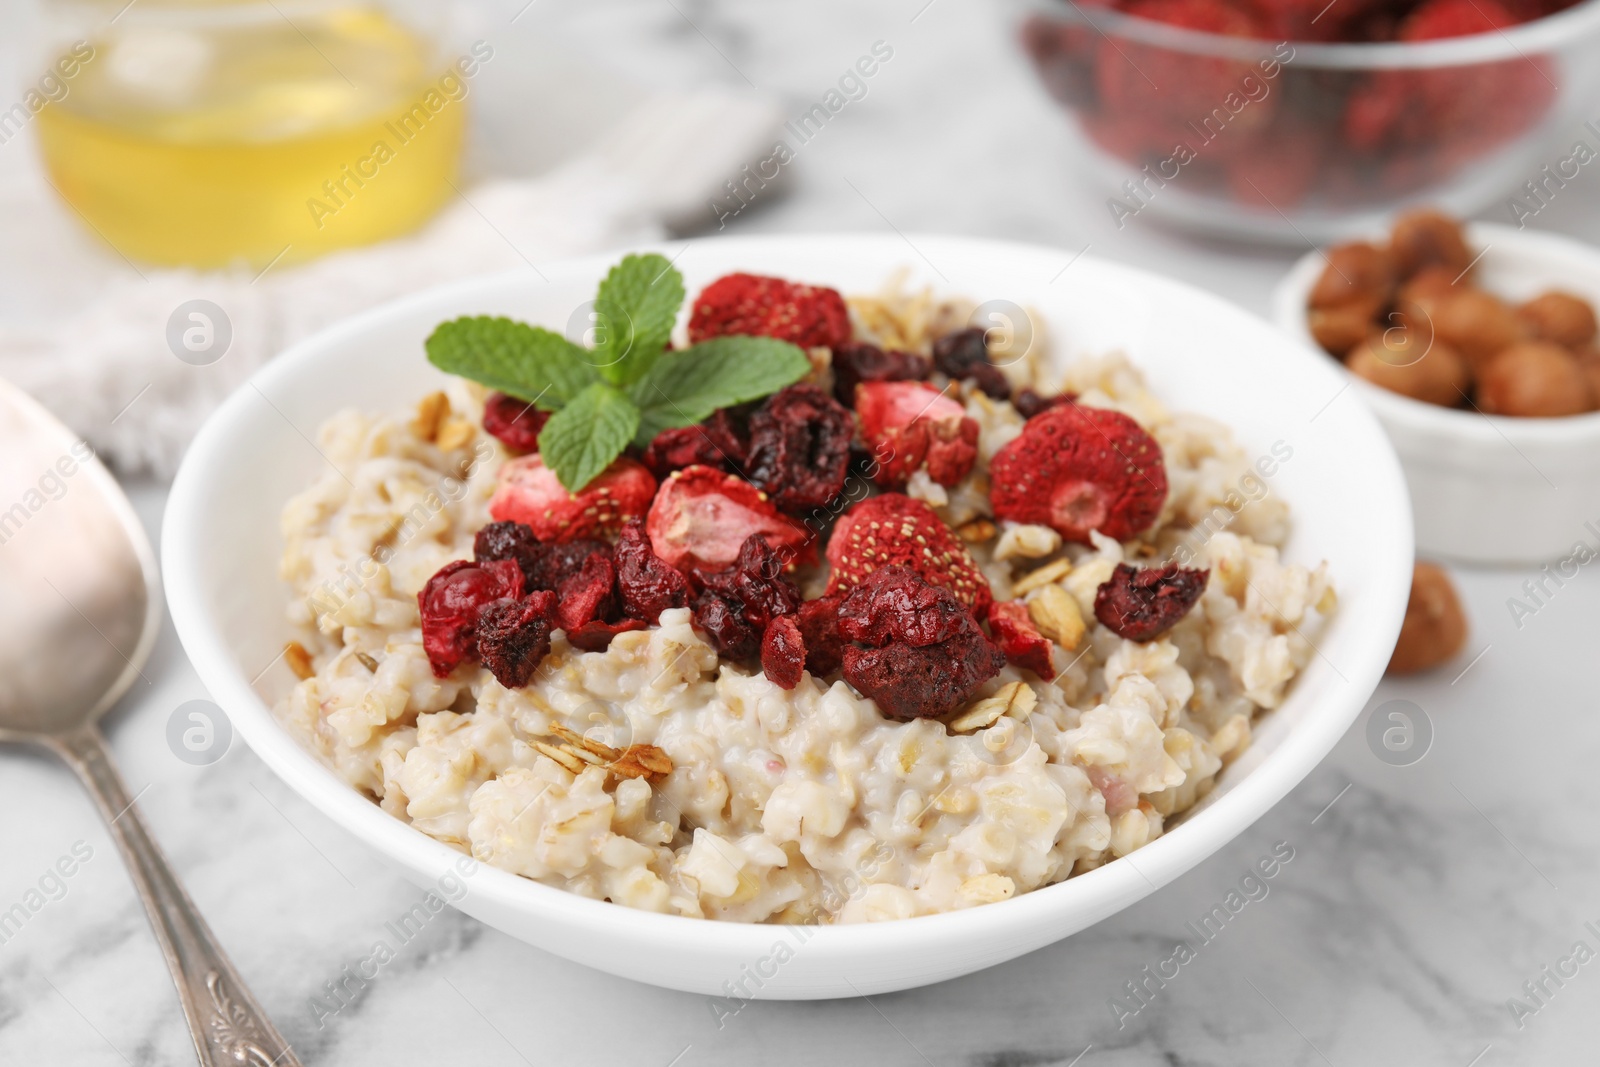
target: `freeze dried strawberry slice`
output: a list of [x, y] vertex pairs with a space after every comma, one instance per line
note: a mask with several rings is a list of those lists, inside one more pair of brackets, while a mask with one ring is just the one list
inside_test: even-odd
[[485, 402], [482, 424], [485, 431], [500, 440], [511, 450], [522, 453], [538, 452], [538, 435], [550, 417], [550, 413], [539, 410], [530, 403], [500, 392], [494, 392], [489, 395]]
[[847, 591], [878, 569], [895, 564], [909, 567], [928, 583], [950, 589], [969, 608], [981, 615], [992, 601], [990, 586], [964, 545], [926, 503], [897, 493], [887, 493], [859, 502], [836, 523], [826, 553], [831, 569], [828, 594]]
[[695, 298], [688, 328], [691, 343], [722, 336], [739, 335], [767, 336], [790, 342], [804, 348], [844, 344], [852, 334], [844, 299], [833, 289], [793, 283], [777, 278], [735, 272], [712, 282]]
[[500, 469], [498, 486], [489, 506], [490, 514], [495, 520], [520, 522], [530, 527], [535, 537], [542, 542], [563, 542], [611, 533], [627, 521], [645, 514], [657, 489], [656, 479], [641, 463], [623, 456], [577, 493], [569, 492], [537, 454], [512, 459]]
[[988, 620], [995, 641], [1009, 662], [1032, 671], [1044, 680], [1051, 680], [1056, 674], [1052, 659], [1052, 642], [1041, 634], [1033, 622], [1025, 605], [1019, 601], [994, 602], [989, 611]]
[[912, 568], [897, 564], [879, 568], [855, 585], [843, 599], [838, 610], [838, 629], [844, 639], [876, 647], [895, 641], [919, 648], [938, 644], [970, 628], [974, 619], [967, 605], [948, 588], [928, 583]]
[[725, 568], [735, 561], [746, 538], [758, 532], [789, 566], [814, 560], [815, 546], [807, 529], [779, 512], [769, 498], [747, 481], [698, 464], [673, 473], [663, 483], [648, 513], [647, 530], [655, 555], [680, 570]]
[[1049, 525], [1069, 540], [1087, 544], [1094, 529], [1121, 542], [1146, 530], [1157, 518], [1169, 489], [1160, 446], [1133, 418], [1111, 410], [1069, 404], [1049, 409], [1027, 422], [1021, 434], [997, 452], [990, 463], [991, 501], [997, 517], [1017, 522]]
[[908, 381], [863, 382], [856, 389], [856, 411], [864, 440], [881, 463], [875, 480], [885, 487], [903, 486], [913, 472], [926, 465], [929, 477], [941, 485], [954, 486], [969, 474], [976, 458], [979, 427], [961, 405], [930, 385]]
[[457, 560], [448, 564], [433, 575], [417, 595], [423, 644], [434, 674], [446, 678], [460, 663], [477, 656], [477, 626], [480, 614], [486, 606], [498, 600], [520, 598], [523, 587], [523, 575], [513, 560], [475, 562]]
[[1205, 591], [1210, 570], [1185, 569], [1171, 563], [1158, 567], [1141, 568], [1119, 562], [1110, 578], [1097, 589], [1094, 614], [1099, 621], [1121, 637], [1140, 642], [1151, 640], [1172, 628], [1190, 611]]

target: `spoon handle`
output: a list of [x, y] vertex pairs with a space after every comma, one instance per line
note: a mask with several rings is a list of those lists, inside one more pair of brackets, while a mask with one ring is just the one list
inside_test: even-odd
[[258, 1005], [190, 899], [137, 811], [99, 730], [91, 724], [57, 740], [53, 745], [89, 787], [122, 853], [173, 976], [202, 1067], [244, 1064], [250, 1067], [302, 1067], [301, 1062]]

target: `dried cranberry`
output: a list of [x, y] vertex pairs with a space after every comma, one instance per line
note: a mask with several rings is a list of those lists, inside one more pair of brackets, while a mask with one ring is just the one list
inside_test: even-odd
[[493, 561], [481, 562], [455, 561], [442, 568], [431, 577], [418, 595], [418, 602], [424, 648], [436, 677], [445, 677], [458, 665], [476, 654], [476, 627], [480, 611], [492, 601], [520, 597], [523, 589], [522, 573], [512, 561]]
[[646, 624], [638, 619], [625, 618], [614, 622], [592, 621], [566, 633], [569, 643], [583, 651], [604, 651], [618, 633], [646, 629]]
[[985, 394], [998, 399], [1005, 399], [1010, 397], [1010, 385], [1004, 374], [989, 362], [985, 330], [974, 327], [943, 336], [933, 343], [932, 349], [934, 367], [954, 379], [972, 379]]
[[896, 641], [879, 648], [845, 647], [843, 673], [845, 680], [876, 703], [886, 717], [901, 720], [939, 716], [961, 705], [986, 681], [1005, 667], [1005, 657], [991, 644], [968, 615], [969, 628], [943, 642], [919, 648]]
[[548, 591], [536, 591], [522, 600], [502, 599], [487, 604], [479, 614], [476, 635], [477, 651], [484, 664], [501, 684], [508, 688], [519, 688], [528, 684], [538, 666], [550, 650], [550, 638], [555, 626], [556, 595]]
[[1013, 406], [1025, 419], [1029, 419], [1049, 409], [1073, 402], [1077, 395], [1069, 392], [1053, 396], [1043, 396], [1031, 388], [1024, 388], [1012, 400]]
[[753, 627], [746, 621], [740, 608], [713, 591], [705, 590], [693, 602], [694, 624], [707, 633], [713, 645], [721, 655], [734, 660], [750, 660], [758, 654], [761, 642], [761, 631]]
[[838, 671], [842, 664], [844, 641], [839, 628], [838, 613], [839, 597], [829, 596], [803, 603], [795, 617], [805, 648], [807, 669], [816, 677], [826, 677]]
[[679, 571], [667, 564], [654, 553], [642, 520], [632, 520], [621, 529], [619, 542], [615, 550], [618, 589], [626, 615], [654, 625], [663, 610], [686, 606], [690, 595], [688, 580]]
[[1209, 570], [1184, 569], [1173, 563], [1158, 567], [1139, 568], [1123, 563], [1117, 565], [1110, 579], [1098, 588], [1095, 600], [1095, 615], [1099, 621], [1121, 637], [1140, 642], [1147, 641], [1169, 630], [1191, 610], [1206, 588]]
[[801, 633], [794, 616], [785, 615], [775, 618], [767, 626], [762, 640], [761, 655], [762, 668], [767, 678], [782, 689], [793, 690], [800, 681], [806, 663], [806, 651]]
[[602, 621], [615, 613], [617, 605], [615, 591], [616, 571], [609, 552], [594, 552], [587, 558], [579, 571], [562, 580], [557, 590], [558, 600], [558, 619], [562, 628], [570, 633], [591, 622]]
[[673, 471], [698, 464], [725, 470], [743, 470], [749, 446], [735, 419], [726, 409], [721, 409], [698, 425], [669, 429], [657, 434], [642, 454], [642, 461], [656, 477], [664, 479]]
[[968, 628], [973, 620], [967, 605], [947, 587], [931, 585], [909, 566], [889, 565], [873, 571], [851, 588], [838, 607], [838, 629], [845, 639], [875, 646], [898, 640], [915, 647], [925, 647], [948, 639]]
[[752, 534], [742, 543], [738, 557], [732, 566], [722, 571], [700, 572], [698, 576], [704, 588], [716, 594], [738, 611], [743, 619], [759, 634], [774, 617], [795, 613], [801, 602], [801, 595], [797, 586], [783, 574], [784, 563], [760, 534]]
[[747, 460], [747, 479], [767, 493], [781, 510], [797, 513], [824, 505], [835, 499], [843, 489], [848, 472], [850, 444], [855, 432], [855, 420], [849, 411], [816, 386], [802, 384], [789, 386], [770, 397], [750, 419], [750, 448]]
[[930, 361], [922, 355], [898, 350], [885, 350], [869, 343], [847, 343], [834, 349], [832, 355], [832, 367], [834, 378], [834, 397], [847, 407], [854, 407], [856, 386], [862, 382], [873, 381], [922, 380], [929, 376], [931, 369]]
[[538, 436], [551, 414], [538, 410], [533, 404], [500, 392], [490, 393], [485, 403], [483, 419], [483, 430], [502, 441], [512, 451], [527, 453], [538, 451]]
[[1025, 605], [1017, 600], [993, 603], [989, 608], [988, 621], [995, 641], [1010, 663], [1032, 671], [1044, 680], [1051, 680], [1056, 674], [1053, 662], [1053, 643], [1042, 635], [1032, 620]]

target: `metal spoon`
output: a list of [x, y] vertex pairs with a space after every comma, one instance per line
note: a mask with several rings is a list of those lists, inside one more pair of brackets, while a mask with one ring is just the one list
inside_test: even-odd
[[244, 1064], [256, 1067], [300, 1067], [300, 1062], [250, 994], [152, 838], [112, 761], [97, 722], [139, 676], [156, 639], [161, 611], [156, 560], [138, 519], [117, 484], [84, 443], [29, 398], [0, 380], [0, 620], [0, 742], [32, 741], [55, 751], [77, 772], [95, 799], [126, 862], [174, 978], [201, 1065]]

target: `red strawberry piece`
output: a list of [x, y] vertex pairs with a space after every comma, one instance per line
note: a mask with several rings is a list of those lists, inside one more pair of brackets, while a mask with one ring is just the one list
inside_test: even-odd
[[679, 570], [724, 568], [735, 562], [745, 539], [758, 532], [789, 566], [809, 562], [815, 558], [815, 544], [806, 528], [780, 513], [766, 494], [742, 479], [705, 466], [697, 465], [675, 472], [664, 480], [647, 517], [647, 530], [656, 555]]
[[689, 583], [683, 574], [658, 557], [652, 549], [643, 520], [633, 520], [623, 526], [615, 552], [618, 586], [625, 615], [652, 624], [658, 623], [661, 612], [666, 609], [687, 606], [690, 596]]
[[566, 633], [569, 644], [584, 651], [604, 651], [616, 635], [623, 632], [646, 629], [646, 624], [640, 620], [629, 618], [624, 618], [614, 622], [594, 620]]
[[695, 465], [703, 465], [718, 468], [742, 469], [746, 460], [748, 442], [733, 418], [723, 408], [698, 425], [665, 430], [655, 436], [642, 456], [642, 462], [659, 478], [666, 478], [672, 471]]
[[1023, 603], [1018, 601], [995, 602], [989, 609], [988, 620], [994, 640], [1009, 662], [1032, 671], [1042, 679], [1049, 680], [1056, 676], [1052, 657], [1053, 643], [1038, 631]]
[[837, 521], [825, 553], [831, 567], [828, 594], [845, 592], [882, 567], [899, 565], [911, 568], [924, 582], [949, 589], [970, 609], [981, 615], [992, 601], [991, 588], [964, 545], [927, 504], [899, 493], [885, 493], [858, 503]]
[[530, 527], [535, 537], [542, 542], [564, 542], [612, 533], [628, 520], [645, 515], [656, 492], [657, 481], [641, 463], [625, 457], [619, 458], [576, 494], [568, 491], [537, 454], [510, 460], [500, 469], [499, 484], [488, 508], [493, 519], [520, 522]]
[[521, 600], [502, 599], [491, 602], [480, 611], [476, 629], [477, 651], [484, 664], [501, 684], [509, 688], [519, 688], [528, 684], [538, 666], [550, 650], [550, 637], [556, 626], [556, 593], [542, 590], [531, 593]]
[[841, 668], [844, 642], [839, 629], [838, 615], [839, 597], [826, 596], [818, 599], [802, 603], [795, 617], [804, 644], [807, 670], [820, 679], [833, 674]]
[[1209, 570], [1186, 569], [1171, 563], [1158, 567], [1141, 568], [1122, 563], [1116, 566], [1110, 579], [1098, 588], [1095, 600], [1095, 615], [1099, 621], [1121, 637], [1140, 642], [1151, 640], [1170, 629], [1190, 611], [1205, 591]]
[[762, 640], [761, 655], [762, 668], [767, 678], [782, 689], [791, 690], [798, 685], [805, 667], [806, 651], [802, 635], [794, 615], [776, 617], [768, 624]]
[[765, 491], [780, 509], [796, 515], [828, 504], [842, 493], [848, 472], [850, 446], [856, 425], [852, 413], [817, 386], [797, 383], [774, 394], [750, 417], [750, 444], [747, 475], [751, 482]]
[[840, 602], [837, 627], [843, 639], [877, 647], [896, 640], [915, 647], [926, 647], [947, 640], [970, 627], [973, 613], [949, 588], [928, 584], [911, 567], [890, 564], [875, 570], [853, 586]]
[[979, 428], [976, 421], [966, 416], [964, 407], [935, 388], [919, 382], [866, 382], [857, 387], [856, 410], [864, 439], [881, 462], [875, 481], [886, 487], [903, 486], [913, 472], [926, 465], [930, 478], [942, 485], [953, 486], [966, 477], [976, 459]]
[[615, 612], [617, 606], [615, 593], [616, 571], [609, 553], [595, 552], [587, 558], [579, 572], [562, 580], [557, 590], [558, 602], [557, 617], [562, 629], [570, 633], [591, 622], [602, 621]]
[[915, 353], [895, 350], [885, 350], [871, 344], [851, 342], [835, 347], [832, 354], [832, 369], [834, 377], [834, 396], [845, 406], [854, 405], [856, 386], [862, 382], [881, 381], [922, 380], [928, 377], [932, 368], [928, 358]]
[[453, 561], [432, 575], [418, 596], [419, 615], [424, 648], [436, 677], [447, 677], [457, 665], [477, 655], [477, 625], [480, 611], [496, 600], [520, 598], [523, 587], [523, 576], [515, 562], [507, 560], [485, 562]]
[[1017, 522], [1050, 525], [1066, 539], [1087, 544], [1094, 529], [1121, 542], [1143, 532], [1155, 521], [1167, 496], [1168, 484], [1160, 446], [1134, 419], [1115, 411], [1072, 404], [1053, 408], [1027, 421], [1021, 434], [998, 451], [990, 463], [991, 502], [997, 517]]
[[794, 283], [777, 278], [735, 273], [712, 282], [695, 298], [688, 329], [691, 344], [711, 338], [734, 335], [768, 336], [793, 343], [803, 348], [840, 345], [849, 340], [852, 332], [845, 303], [837, 290]]
[[493, 392], [486, 398], [483, 417], [483, 427], [486, 432], [497, 438], [511, 450], [521, 453], [538, 452], [538, 435], [550, 417], [550, 413], [539, 410], [530, 403], [500, 392]]

